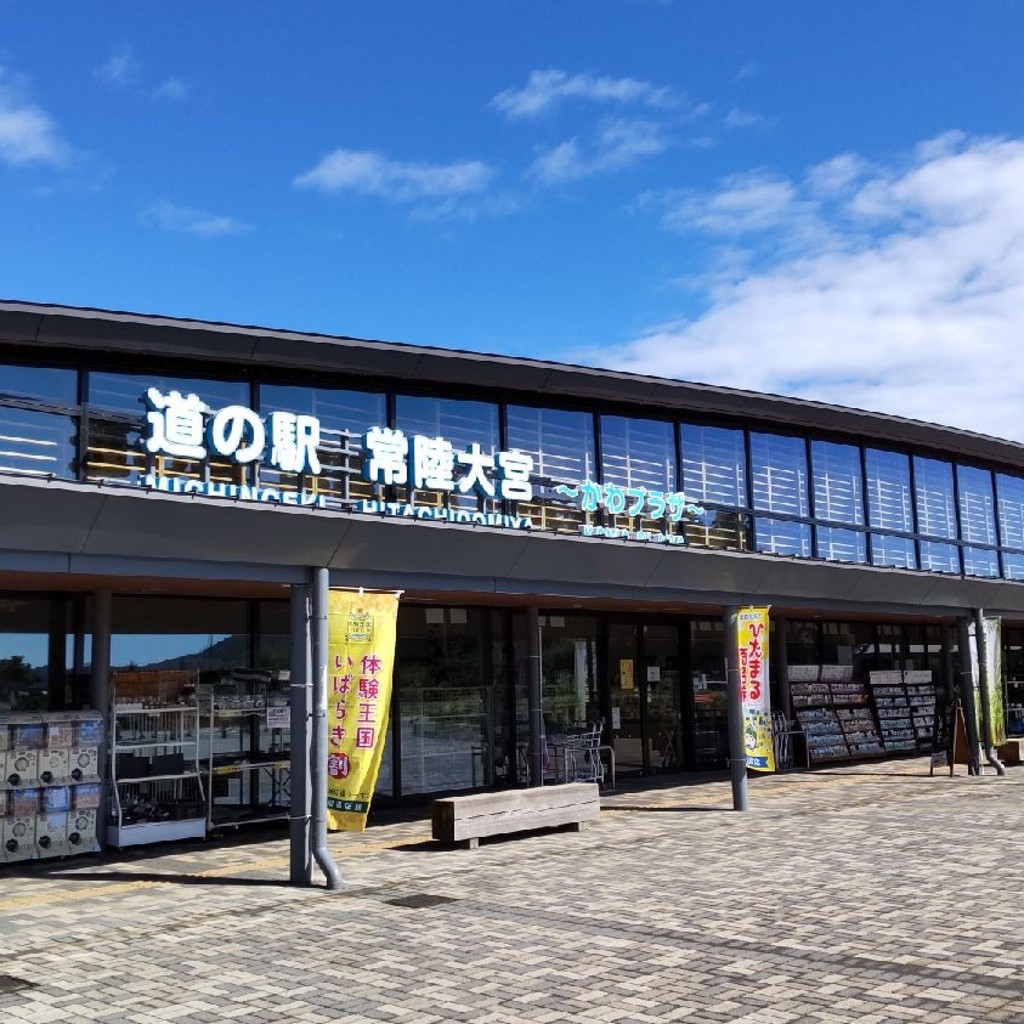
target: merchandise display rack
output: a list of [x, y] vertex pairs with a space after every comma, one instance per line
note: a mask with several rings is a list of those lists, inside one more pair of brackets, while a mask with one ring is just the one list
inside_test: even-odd
[[905, 670], [903, 680], [912, 714], [912, 721], [919, 752], [931, 751], [932, 744], [936, 703], [936, 690], [931, 670]]
[[206, 807], [199, 753], [199, 713], [195, 696], [196, 676], [194, 672], [152, 670], [114, 673], [111, 684], [109, 801], [107, 829], [107, 843], [118, 848], [161, 841], [206, 837]]
[[[871, 671], [870, 678], [872, 695], [885, 749], [891, 753], [916, 753], [918, 748], [918, 735], [915, 729], [912, 709], [904, 683], [902, 669]], [[932, 712], [934, 712], [934, 689], [932, 689]], [[931, 725], [929, 721], [928, 730], [930, 735]]]
[[290, 801], [290, 715], [287, 672], [248, 672], [238, 671], [210, 686], [200, 687], [200, 699], [203, 709], [202, 727], [205, 738], [204, 765], [206, 779], [208, 828], [214, 829], [281, 820], [288, 817]]
[[815, 764], [884, 756], [885, 751], [871, 712], [869, 694], [864, 683], [853, 681], [853, 665], [804, 665], [789, 667], [788, 676], [794, 713], [805, 737], [809, 762]]

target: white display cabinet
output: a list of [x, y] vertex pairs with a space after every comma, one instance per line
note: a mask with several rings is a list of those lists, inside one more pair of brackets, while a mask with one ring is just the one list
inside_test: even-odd
[[[176, 678], [182, 673], [130, 673], [127, 678], [114, 677], [110, 718], [110, 753], [107, 843], [118, 848], [163, 841], [205, 837], [207, 811], [199, 760], [199, 712], [195, 703], [194, 686], [190, 694], [182, 687], [174, 694]], [[149, 685], [151, 674], [160, 685]]]

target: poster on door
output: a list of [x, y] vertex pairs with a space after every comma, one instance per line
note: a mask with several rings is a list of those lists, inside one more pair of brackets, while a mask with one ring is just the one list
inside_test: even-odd
[[737, 640], [743, 719], [744, 742], [747, 767], [756, 771], [775, 772], [775, 761], [772, 734], [768, 671], [769, 643], [768, 608], [746, 608], [737, 612]]

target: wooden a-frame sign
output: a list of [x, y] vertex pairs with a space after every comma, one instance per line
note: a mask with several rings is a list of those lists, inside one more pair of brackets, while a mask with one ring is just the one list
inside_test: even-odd
[[977, 774], [978, 767], [970, 751], [963, 708], [960, 700], [956, 700], [947, 708], [945, 715], [936, 709], [933, 727], [933, 747], [931, 756], [930, 775], [934, 775], [935, 767], [948, 766], [950, 776], [953, 777], [955, 765], [962, 764], [968, 766], [970, 774]]

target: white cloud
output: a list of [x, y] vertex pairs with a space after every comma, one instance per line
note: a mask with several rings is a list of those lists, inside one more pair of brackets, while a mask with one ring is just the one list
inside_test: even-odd
[[732, 108], [726, 115], [724, 121], [726, 127], [732, 129], [751, 129], [766, 130], [774, 126], [774, 121], [754, 111], [741, 108]]
[[[626, 345], [615, 364], [621, 368], [810, 398], [953, 425], [1024, 441], [1024, 361], [1021, 352], [1020, 314], [1024, 296], [1024, 139], [969, 139], [956, 135], [928, 142], [897, 165], [878, 169], [850, 153], [810, 169], [800, 182], [762, 174], [728, 180], [712, 195], [690, 194], [667, 221], [673, 229], [705, 233], [725, 244], [734, 268], [731, 277], [705, 282], [707, 309], [697, 317], [657, 326]], [[747, 259], [736, 261], [737, 246], [744, 248]]]
[[124, 46], [101, 65], [95, 68], [94, 72], [99, 81], [105, 84], [120, 87], [125, 87], [138, 84], [141, 77], [141, 66], [135, 57], [133, 48], [129, 46]]
[[559, 184], [624, 169], [642, 160], [659, 154], [667, 148], [668, 143], [660, 126], [650, 121], [617, 119], [606, 123], [599, 131], [590, 154], [584, 154], [576, 138], [566, 140], [537, 157], [526, 173], [527, 177], [546, 185]]
[[394, 161], [377, 152], [348, 150], [339, 148], [323, 157], [313, 169], [298, 176], [292, 181], [294, 186], [329, 193], [350, 191], [399, 203], [419, 202], [425, 200], [441, 200], [484, 192], [494, 176], [493, 170], [481, 161], [466, 161], [447, 164], [435, 164]]
[[190, 234], [203, 239], [242, 234], [251, 230], [250, 226], [239, 220], [228, 216], [216, 214], [193, 208], [180, 206], [167, 201], [160, 201], [143, 212], [143, 221], [169, 232]]
[[522, 89], [509, 88], [496, 95], [491, 101], [491, 105], [512, 120], [524, 120], [538, 117], [570, 99], [588, 102], [624, 106], [644, 106], [652, 108], [672, 108], [686, 105], [685, 98], [666, 88], [632, 78], [614, 78], [584, 74], [571, 75], [558, 69], [532, 71], [526, 84]]
[[172, 76], [160, 83], [152, 92], [155, 99], [171, 102], [181, 102], [189, 96], [191, 89], [188, 83], [180, 78]]
[[54, 121], [44, 110], [28, 101], [24, 96], [21, 84], [0, 66], [0, 161], [13, 166], [33, 164], [63, 165], [69, 156], [69, 148], [59, 137]]

